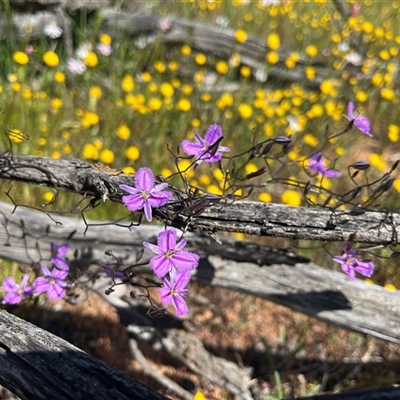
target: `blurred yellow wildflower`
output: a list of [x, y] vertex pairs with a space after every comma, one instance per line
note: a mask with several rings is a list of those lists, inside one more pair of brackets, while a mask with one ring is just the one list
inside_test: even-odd
[[191, 53], [191, 47], [188, 45], [183, 45], [181, 48], [181, 53], [184, 55], [190, 55]]
[[322, 105], [320, 104], [313, 104], [311, 108], [306, 112], [306, 116], [311, 119], [312, 118], [316, 118], [322, 116], [324, 112], [324, 109]]
[[238, 29], [235, 33], [235, 37], [236, 41], [240, 43], [244, 43], [247, 39], [247, 32], [243, 29]]
[[372, 23], [373, 22], [368, 21], [364, 21], [361, 26], [361, 30], [365, 33], [369, 34], [373, 32], [374, 27]]
[[199, 181], [201, 185], [206, 186], [210, 185], [211, 181], [211, 179], [209, 175], [207, 174], [201, 174], [199, 178]]
[[308, 45], [305, 49], [305, 53], [310, 57], [314, 57], [318, 54], [318, 50], [317, 46], [313, 45]]
[[278, 53], [274, 51], [267, 52], [266, 59], [268, 63], [273, 65], [277, 63], [278, 63], [279, 59], [279, 55]]
[[55, 72], [54, 76], [54, 80], [58, 83], [64, 83], [66, 81], [66, 77], [64, 73], [60, 71], [56, 71], [58, 72]]
[[178, 63], [175, 61], [170, 61], [168, 64], [168, 69], [173, 72], [177, 71], [178, 67]]
[[98, 124], [99, 120], [99, 118], [97, 114], [92, 112], [86, 111], [85, 111], [81, 119], [81, 123], [82, 127], [87, 128], [89, 128], [94, 125]]
[[106, 45], [110, 45], [112, 42], [112, 37], [111, 39], [110, 35], [106, 34], [101, 34], [99, 38], [99, 42]]
[[332, 81], [328, 79], [329, 80], [324, 80], [320, 85], [320, 89], [321, 93], [326, 95], [330, 95], [334, 97], [337, 95], [337, 91]]
[[89, 96], [96, 99], [100, 98], [102, 94], [102, 91], [100, 87], [98, 86], [91, 86], [89, 90]]
[[53, 110], [57, 110], [61, 108], [63, 104], [63, 101], [62, 100], [58, 98], [55, 98], [51, 100], [51, 107]]
[[133, 174], [137, 171], [134, 170], [136, 169], [131, 166], [126, 166], [128, 167], [124, 167], [122, 170], [123, 173], [129, 175], [129, 174]]
[[220, 74], [222, 75], [226, 74], [229, 70], [229, 66], [225, 61], [221, 60], [222, 61], [218, 61], [215, 67], [216, 71]]
[[384, 288], [389, 291], [394, 292], [398, 289], [395, 288], [397, 287], [392, 284], [386, 284], [385, 283]]
[[52, 201], [54, 196], [53, 193], [53, 192], [48, 191], [44, 193], [43, 193], [42, 197], [46, 202], [50, 202]]
[[276, 33], [270, 33], [267, 37], [267, 43], [268, 47], [272, 50], [277, 50], [280, 46], [280, 38], [278, 34]]
[[305, 69], [305, 74], [307, 79], [310, 80], [314, 80], [316, 76], [316, 70], [315, 68], [311, 66], [307, 66]]
[[250, 76], [251, 74], [251, 68], [245, 65], [240, 68], [240, 74], [241, 76], [246, 78]]
[[21, 130], [17, 129], [12, 129], [8, 131], [8, 135], [10, 139], [12, 142], [17, 144], [22, 142], [24, 137], [24, 136]]
[[207, 61], [207, 60], [206, 56], [202, 53], [197, 53], [199, 54], [196, 54], [195, 58], [195, 62], [199, 65], [205, 65]]
[[57, 54], [55, 52], [51, 51], [48, 51], [44, 53], [42, 57], [43, 62], [49, 67], [56, 67], [59, 63], [59, 58]]
[[282, 203], [285, 204], [293, 206], [300, 206], [302, 202], [302, 197], [300, 193], [294, 190], [285, 190], [282, 195]]
[[208, 92], [204, 92], [206, 93], [202, 93], [201, 96], [201, 100], [205, 102], [209, 102], [211, 99], [211, 94]]
[[268, 193], [261, 193], [260, 195], [259, 193], [258, 200], [265, 203], [270, 203], [272, 200], [272, 196]]
[[399, 126], [394, 124], [390, 124], [388, 128], [388, 137], [391, 142], [397, 142], [399, 139], [400, 128]]
[[156, 111], [160, 110], [163, 104], [162, 100], [160, 98], [156, 97], [151, 97], [148, 101], [148, 106], [151, 111]]
[[253, 110], [251, 105], [246, 103], [241, 103], [238, 107], [238, 111], [241, 118], [243, 119], [247, 119], [251, 117], [253, 113]]
[[160, 86], [160, 92], [164, 97], [169, 98], [173, 96], [174, 94], [174, 88], [171, 84], [167, 82], [163, 82]]
[[382, 90], [381, 88], [380, 94], [383, 99], [390, 101], [394, 99], [395, 95], [394, 91], [392, 89], [388, 88], [383, 88]]
[[112, 150], [106, 149], [100, 152], [100, 161], [104, 163], [105, 164], [110, 164], [114, 161], [115, 157], [115, 156]]
[[256, 164], [252, 163], [247, 163], [245, 166], [245, 172], [247, 176], [249, 174], [255, 172], [259, 169]]
[[127, 93], [128, 93], [134, 90], [134, 81], [132, 76], [130, 75], [124, 75], [124, 76], [121, 83], [122, 90]]
[[21, 65], [25, 65], [29, 62], [29, 58], [27, 54], [25, 52], [19, 51], [17, 51], [13, 53], [13, 59], [16, 63]]
[[98, 65], [98, 59], [97, 55], [93, 51], [89, 51], [83, 60], [86, 66], [89, 67], [94, 67]]
[[211, 194], [220, 195], [224, 194], [220, 187], [214, 184], [212, 184], [207, 187], [207, 192]]
[[192, 161], [185, 159], [183, 159], [178, 161], [178, 166], [177, 164], [178, 171], [179, 171], [185, 176], [186, 174], [187, 178], [191, 179], [194, 177], [195, 173], [193, 169], [192, 162]]
[[125, 151], [125, 155], [127, 159], [131, 161], [135, 161], [139, 159], [140, 155], [140, 153], [139, 149], [135, 146], [129, 146]]
[[97, 160], [98, 158], [98, 150], [95, 145], [94, 145], [90, 143], [86, 143], [83, 148], [82, 155], [84, 159]]
[[309, 145], [313, 147], [314, 147], [318, 146], [319, 142], [318, 138], [313, 135], [314, 134], [308, 133], [304, 135], [303, 139], [304, 143]]
[[131, 134], [131, 132], [129, 128], [126, 124], [121, 124], [117, 129], [117, 135], [120, 139], [125, 140], [129, 139]]
[[355, 97], [357, 101], [357, 102], [362, 103], [366, 102], [368, 99], [368, 94], [367, 92], [362, 90], [358, 90], [356, 93]]
[[161, 61], [158, 61], [154, 63], [154, 69], [159, 73], [164, 73], [166, 69], [166, 65]]
[[372, 153], [369, 157], [369, 162], [370, 164], [381, 172], [383, 172], [387, 169], [386, 164], [381, 155], [376, 153]]
[[177, 104], [177, 108], [181, 111], [186, 112], [190, 111], [191, 107], [191, 104], [189, 100], [185, 98], [183, 98], [179, 100]]

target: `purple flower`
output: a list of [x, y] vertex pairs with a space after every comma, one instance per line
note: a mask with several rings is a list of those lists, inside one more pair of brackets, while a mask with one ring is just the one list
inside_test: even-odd
[[370, 134], [371, 126], [369, 119], [365, 116], [360, 115], [356, 116], [354, 114], [354, 104], [353, 102], [349, 102], [348, 107], [348, 115], [344, 115], [348, 120], [353, 121], [353, 125], [358, 128], [361, 132], [367, 135], [372, 137], [372, 136], [371, 132]]
[[209, 127], [205, 135], [204, 139], [197, 134], [195, 134], [195, 144], [187, 140], [184, 140], [181, 145], [184, 152], [188, 155], [197, 157], [196, 166], [200, 164], [203, 160], [208, 163], [213, 163], [220, 160], [222, 157], [222, 152], [228, 152], [231, 150], [227, 147], [223, 146], [218, 146], [218, 142], [222, 137], [222, 129], [219, 125], [215, 124]]
[[351, 250], [353, 244], [350, 242], [343, 244], [343, 252], [342, 256], [337, 256], [333, 257], [333, 261], [340, 263], [343, 271], [353, 280], [355, 279], [355, 272], [357, 272], [364, 276], [369, 277], [373, 274], [375, 266], [373, 262], [368, 260], [361, 260], [357, 259], [358, 254], [358, 250]]
[[197, 267], [199, 260], [199, 256], [196, 254], [188, 251], [182, 250], [188, 241], [184, 239], [177, 243], [177, 232], [172, 229], [167, 229], [160, 233], [157, 240], [158, 246], [152, 244], [147, 242], [142, 243], [144, 246], [157, 254], [157, 255], [151, 258], [149, 263], [155, 273], [159, 278], [163, 278], [169, 272], [173, 280], [177, 271], [182, 272], [187, 272]]
[[3, 283], [3, 287], [7, 292], [3, 299], [2, 304], [17, 304], [21, 302], [24, 296], [29, 296], [32, 294], [33, 290], [31, 286], [27, 286], [28, 280], [30, 275], [25, 273], [20, 284], [16, 284], [12, 277], [8, 277], [4, 279]]
[[142, 167], [136, 173], [134, 179], [135, 187], [122, 184], [119, 188], [131, 194], [121, 198], [125, 206], [131, 211], [136, 211], [144, 208], [144, 212], [147, 220], [152, 221], [152, 207], [157, 208], [166, 204], [172, 197], [172, 193], [167, 191], [162, 191], [169, 185], [166, 183], [162, 183], [154, 186], [154, 175], [150, 168]]
[[338, 171], [336, 171], [332, 169], [327, 168], [325, 165], [325, 161], [321, 153], [319, 152], [311, 156], [310, 161], [308, 167], [319, 174], [327, 177], [331, 177], [336, 178], [341, 176], [342, 174]]
[[69, 272], [56, 269], [58, 268], [53, 268], [50, 272], [47, 266], [42, 264], [41, 266], [44, 276], [42, 277], [37, 277], [34, 282], [34, 294], [39, 295], [47, 291], [47, 295], [50, 300], [57, 300], [62, 298], [66, 296], [66, 292], [65, 288], [69, 286], [69, 285], [65, 280]]
[[69, 248], [68, 244], [66, 243], [63, 244], [59, 246], [53, 243], [51, 243], [51, 257], [50, 261], [61, 270], [64, 271], [69, 272], [69, 267], [68, 263], [64, 258]]
[[162, 279], [164, 286], [159, 289], [159, 293], [161, 297], [161, 300], [164, 306], [168, 306], [172, 302], [176, 310], [177, 316], [183, 316], [189, 313], [189, 309], [187, 304], [183, 298], [183, 296], [188, 295], [188, 290], [184, 288], [189, 282], [191, 277], [190, 273], [186, 272], [177, 273], [169, 282], [167, 278]]

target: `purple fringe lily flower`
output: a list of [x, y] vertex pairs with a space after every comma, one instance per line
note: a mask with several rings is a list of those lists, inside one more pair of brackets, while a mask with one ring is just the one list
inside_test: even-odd
[[360, 115], [356, 116], [355, 117], [354, 110], [354, 104], [351, 100], [348, 105], [348, 115], [344, 115], [348, 120], [353, 121], [353, 125], [357, 128], [363, 133], [367, 135], [372, 137], [372, 135], [370, 131], [371, 129], [371, 124], [369, 119], [365, 116]]
[[222, 132], [221, 126], [214, 124], [209, 127], [203, 139], [199, 134], [195, 134], [195, 143], [185, 140], [181, 144], [183, 151], [189, 156], [195, 156], [197, 159], [195, 166], [198, 166], [203, 160], [208, 163], [213, 163], [219, 161], [222, 157], [222, 152], [228, 152], [231, 150], [227, 147], [218, 145], [219, 140], [223, 137]]
[[154, 273], [160, 278], [163, 278], [169, 272], [172, 279], [173, 279], [177, 272], [187, 272], [194, 269], [198, 266], [199, 258], [200, 258], [197, 254], [183, 250], [188, 240], [184, 239], [177, 243], [177, 232], [173, 229], [167, 229], [159, 234], [157, 242], [159, 246], [157, 246], [147, 242], [142, 243], [145, 247], [156, 253], [156, 256], [152, 257], [149, 263], [152, 268]]
[[3, 283], [3, 287], [7, 292], [3, 299], [2, 304], [16, 304], [20, 303], [25, 296], [30, 296], [33, 291], [32, 287], [28, 285], [29, 274], [24, 274], [24, 275], [20, 284], [17, 284], [12, 277], [8, 277], [4, 279]]
[[136, 211], [143, 208], [146, 218], [150, 222], [152, 219], [152, 208], [158, 208], [166, 204], [172, 197], [172, 193], [167, 191], [163, 191], [168, 185], [167, 183], [163, 183], [155, 185], [154, 179], [154, 175], [151, 169], [147, 167], [141, 167], [136, 173], [134, 178], [135, 188], [124, 184], [120, 185], [120, 188], [126, 192], [131, 193], [129, 195], [121, 197], [124, 204], [130, 211]]
[[336, 171], [332, 169], [327, 168], [325, 165], [325, 161], [321, 153], [319, 152], [311, 156], [308, 166], [311, 169], [319, 174], [327, 177], [331, 177], [336, 178], [341, 177], [342, 174], [338, 171]]
[[166, 307], [172, 302], [176, 310], [176, 316], [184, 316], [188, 314], [189, 310], [188, 306], [186, 302], [183, 297], [188, 294], [188, 289], [185, 288], [190, 280], [192, 276], [187, 272], [178, 272], [170, 281], [166, 278], [162, 279], [164, 286], [158, 290], [163, 304]]
[[64, 271], [68, 272], [69, 271], [69, 267], [68, 263], [65, 259], [65, 256], [69, 248], [68, 244], [66, 243], [63, 244], [59, 246], [53, 243], [51, 243], [51, 257], [50, 261], [57, 267], [61, 270]]
[[355, 280], [355, 271], [364, 276], [369, 277], [373, 274], [375, 266], [373, 262], [369, 260], [360, 260], [357, 258], [359, 251], [355, 249], [351, 251], [353, 244], [350, 242], [343, 244], [343, 252], [342, 256], [337, 256], [333, 257], [333, 261], [340, 263], [343, 271], [344, 272], [349, 275], [350, 279]]
[[41, 266], [44, 276], [37, 277], [34, 282], [34, 295], [39, 295], [47, 291], [47, 295], [50, 300], [57, 300], [62, 298], [66, 296], [66, 292], [65, 288], [70, 285], [65, 280], [68, 274], [68, 271], [62, 271], [56, 268], [54, 268], [50, 271], [46, 265], [42, 264]]

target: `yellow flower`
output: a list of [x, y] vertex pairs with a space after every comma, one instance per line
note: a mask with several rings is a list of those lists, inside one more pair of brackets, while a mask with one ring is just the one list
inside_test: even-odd
[[166, 68], [165, 64], [161, 61], [158, 61], [154, 63], [154, 69], [158, 72], [160, 73], [164, 73], [166, 69]]
[[85, 56], [83, 60], [86, 66], [89, 67], [94, 67], [98, 65], [98, 59], [97, 55], [93, 51], [89, 51], [87, 55]]
[[173, 96], [174, 94], [174, 88], [171, 84], [167, 82], [163, 82], [160, 86], [160, 92], [164, 97], [169, 98]]
[[196, 118], [193, 118], [191, 121], [191, 125], [196, 128], [200, 127], [201, 123], [200, 119]]
[[168, 64], [168, 69], [173, 72], [177, 70], [178, 68], [178, 63], [175, 61], [170, 61]]
[[157, 111], [161, 109], [163, 103], [161, 99], [159, 98], [153, 97], [148, 100], [148, 105], [149, 109], [153, 111]]
[[52, 201], [53, 197], [54, 197], [52, 192], [48, 191], [44, 193], [43, 193], [42, 197], [47, 203], [48, 201], [48, 203]]
[[220, 187], [216, 185], [212, 184], [207, 187], [207, 192], [211, 194], [222, 195], [223, 193]]
[[111, 164], [114, 160], [115, 157], [113, 151], [108, 149], [104, 149], [100, 154], [100, 160], [105, 164]]
[[235, 37], [236, 41], [240, 43], [244, 43], [247, 39], [247, 32], [243, 29], [238, 29], [235, 33]]
[[129, 174], [133, 174], [135, 173], [135, 169], [133, 167], [129, 166], [125, 167], [122, 170], [123, 173], [129, 175]]
[[373, 32], [374, 27], [372, 23], [369, 21], [364, 21], [361, 26], [361, 30], [365, 33], [369, 34]]
[[276, 33], [270, 33], [267, 37], [267, 43], [268, 47], [272, 50], [277, 50], [280, 46], [280, 38], [278, 34]]
[[193, 88], [191, 85], [187, 84], [185, 84], [184, 86], [183, 84], [182, 91], [186, 96], [190, 96], [192, 94]]
[[222, 75], [226, 74], [229, 70], [229, 66], [226, 62], [221, 60], [222, 61], [217, 62], [216, 67], [215, 67], [217, 72]]
[[251, 68], [245, 65], [240, 68], [240, 74], [241, 76], [246, 78], [250, 76], [251, 74]]
[[258, 169], [257, 165], [253, 163], [247, 163], [245, 166], [245, 171], [246, 175], [250, 174], [251, 173], [256, 172]]
[[16, 63], [21, 65], [25, 65], [29, 62], [29, 58], [27, 54], [21, 51], [18, 51], [13, 53], [13, 59]]
[[58, 159], [62, 158], [61, 157], [61, 153], [59, 151], [55, 151], [51, 153], [51, 158]]
[[142, 75], [142, 78], [143, 82], [148, 83], [152, 80], [152, 76], [151, 75], [148, 71], [143, 71], [141, 77]]
[[302, 202], [302, 197], [297, 191], [293, 190], [285, 190], [282, 195], [282, 203], [285, 204], [293, 206], [300, 206]]
[[383, 159], [381, 155], [374, 153], [369, 156], [369, 162], [370, 164], [381, 172], [384, 172], [386, 169], [386, 163]]
[[117, 135], [120, 139], [125, 140], [129, 139], [131, 134], [131, 132], [129, 128], [126, 124], [121, 124], [117, 129]]
[[241, 118], [243, 119], [247, 119], [251, 117], [253, 113], [253, 110], [251, 105], [246, 103], [241, 103], [238, 107], [238, 111]]
[[111, 39], [110, 35], [106, 34], [101, 34], [99, 38], [99, 42], [106, 45], [111, 45], [112, 41], [112, 37]]
[[64, 73], [59, 71], [57, 71], [54, 75], [54, 80], [58, 83], [64, 83], [66, 81], [66, 77]]
[[304, 135], [303, 139], [304, 143], [309, 145], [313, 147], [314, 147], [318, 146], [319, 142], [318, 138], [317, 138], [312, 134], [308, 133]]
[[49, 52], [45, 52], [42, 57], [43, 62], [49, 67], [56, 67], [59, 63], [59, 59], [58, 55], [55, 52], [51, 51], [47, 51]]
[[179, 100], [177, 104], [177, 108], [181, 111], [186, 112], [190, 111], [191, 107], [191, 104], [189, 100], [185, 98], [183, 98]]
[[274, 51], [271, 51], [267, 53], [266, 58], [267, 62], [272, 65], [278, 63], [279, 59], [279, 55], [278, 53]]
[[389, 291], [394, 292], [397, 290], [395, 286], [392, 284], [386, 284], [385, 283], [384, 288]]
[[211, 94], [207, 92], [203, 93], [202, 92], [201, 99], [201, 100], [205, 102], [209, 102], [211, 99]]
[[368, 93], [362, 90], [358, 90], [360, 91], [357, 91], [355, 96], [357, 101], [357, 102], [362, 103], [367, 101], [368, 99]]
[[18, 129], [12, 129], [8, 131], [8, 135], [10, 139], [12, 142], [17, 144], [22, 142], [24, 137], [23, 133]]
[[191, 47], [188, 45], [183, 45], [181, 48], [181, 53], [184, 55], [190, 55], [191, 53]]
[[211, 181], [211, 179], [209, 175], [207, 174], [201, 174], [199, 178], [199, 181], [201, 185], [206, 186], [210, 185]]
[[388, 50], [382, 50], [379, 52], [379, 56], [382, 60], [387, 61], [389, 60], [391, 56]]
[[207, 61], [207, 60], [206, 56], [202, 53], [197, 53], [199, 54], [196, 54], [195, 58], [195, 62], [199, 65], [205, 65]]
[[322, 94], [335, 96], [337, 93], [337, 92], [331, 80], [324, 80], [320, 85], [320, 90]]
[[310, 57], [315, 57], [318, 53], [318, 48], [314, 45], [308, 45], [305, 49], [305, 53]]
[[195, 173], [192, 167], [191, 168], [192, 162], [193, 161], [187, 160], [182, 160], [184, 159], [180, 160], [179, 159], [177, 167], [180, 172], [185, 175], [190, 179], [194, 177]]
[[399, 140], [399, 136], [400, 130], [399, 126], [394, 124], [390, 124], [388, 130], [388, 137], [391, 142], [396, 142]]
[[272, 196], [268, 193], [261, 193], [258, 197], [259, 201], [266, 203], [270, 203], [272, 200]]
[[384, 78], [382, 73], [377, 72], [372, 76], [371, 81], [372, 85], [378, 87], [382, 85], [384, 81]]
[[100, 87], [98, 86], [91, 86], [89, 90], [89, 96], [96, 99], [100, 98], [102, 94], [102, 91]]
[[394, 99], [395, 95], [395, 94], [393, 90], [389, 88], [383, 88], [380, 92], [381, 97], [386, 100], [390, 101]]
[[316, 72], [315, 68], [311, 66], [307, 66], [305, 69], [305, 74], [308, 80], [314, 80], [316, 76]]
[[322, 116], [324, 112], [324, 109], [322, 105], [320, 104], [315, 104], [306, 112], [306, 116], [311, 119], [312, 118], [316, 118]]
[[86, 128], [90, 128], [92, 126], [98, 124], [99, 120], [99, 118], [97, 114], [92, 112], [86, 111], [85, 111], [81, 119], [81, 123], [82, 127]]
[[140, 156], [140, 152], [138, 148], [135, 146], [129, 146], [125, 151], [125, 156], [128, 160], [133, 161], [134, 161], [138, 160]]
[[83, 158], [86, 159], [97, 160], [98, 158], [98, 150], [95, 145], [88, 143], [86, 144], [85, 144], [82, 152]]
[[172, 175], [172, 171], [168, 168], [164, 167], [165, 168], [162, 168], [160, 172], [163, 177], [166, 178]]
[[397, 192], [400, 192], [400, 179], [395, 179], [393, 183], [393, 187], [395, 188]]
[[55, 98], [51, 100], [51, 105], [52, 109], [57, 110], [61, 108], [63, 104], [62, 100], [58, 98]]
[[124, 76], [121, 83], [122, 90], [127, 93], [128, 93], [134, 90], [134, 81], [132, 76], [130, 75], [124, 75]]

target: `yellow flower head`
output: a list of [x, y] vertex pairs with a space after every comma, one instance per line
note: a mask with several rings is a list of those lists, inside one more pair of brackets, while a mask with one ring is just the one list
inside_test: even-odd
[[42, 57], [43, 62], [49, 67], [56, 67], [59, 63], [59, 58], [57, 54], [55, 52], [51, 51], [48, 51], [44, 53]]
[[133, 161], [134, 161], [138, 160], [140, 156], [140, 152], [138, 148], [135, 146], [129, 146], [125, 151], [125, 156], [128, 160]]
[[183, 98], [178, 101], [177, 106], [178, 110], [185, 112], [186, 112], [190, 111], [191, 107], [191, 104], [189, 100], [185, 98]]
[[272, 65], [278, 63], [279, 59], [279, 54], [275, 51], [271, 51], [267, 53], [266, 58], [267, 62]]
[[293, 206], [300, 206], [302, 202], [302, 197], [300, 193], [294, 190], [285, 190], [282, 195], [282, 203], [285, 204]]
[[198, 65], [202, 65], [201, 66], [206, 64], [207, 60], [206, 56], [202, 53], [197, 53], [195, 57], [195, 61]]
[[184, 55], [190, 55], [191, 53], [191, 47], [188, 45], [183, 45], [181, 48], [181, 53]]
[[112, 41], [112, 37], [111, 39], [110, 35], [106, 34], [101, 34], [99, 38], [99, 42], [106, 45], [111, 45]]
[[19, 51], [15, 52], [14, 51], [13, 58], [14, 62], [21, 65], [25, 65], [29, 62], [29, 58], [27, 54], [23, 52]]
[[224, 75], [229, 71], [229, 66], [226, 62], [221, 60], [222, 61], [218, 61], [215, 68], [216, 68], [216, 70], [219, 74]]
[[174, 88], [171, 84], [167, 82], [163, 82], [160, 86], [160, 92], [163, 96], [167, 98], [171, 98], [174, 94]]
[[91, 86], [89, 90], [89, 96], [96, 99], [100, 98], [102, 94], [102, 91], [100, 87], [98, 86]]
[[82, 155], [84, 159], [97, 160], [98, 158], [98, 150], [95, 145], [94, 145], [90, 143], [86, 143], [83, 148]]
[[278, 34], [276, 33], [270, 33], [267, 38], [267, 43], [268, 47], [272, 50], [277, 50], [280, 46], [280, 38]]
[[117, 135], [120, 139], [125, 140], [129, 139], [131, 132], [129, 128], [126, 124], [121, 124], [117, 129]]
[[253, 110], [251, 105], [246, 103], [241, 103], [238, 107], [239, 114], [242, 119], [247, 119], [251, 117], [253, 113]]
[[114, 161], [115, 157], [115, 156], [112, 150], [106, 149], [100, 153], [100, 161], [104, 163], [105, 164], [110, 164]]
[[23, 133], [18, 129], [12, 129], [8, 131], [8, 135], [10, 139], [12, 142], [17, 144], [22, 142], [24, 137]]
[[57, 71], [54, 75], [54, 80], [58, 83], [64, 83], [66, 81], [66, 77], [64, 73], [59, 71]]
[[238, 29], [235, 33], [235, 37], [236, 41], [240, 43], [244, 43], [247, 39], [247, 32], [243, 29]]
[[134, 81], [132, 76], [130, 75], [124, 75], [124, 76], [121, 83], [122, 90], [127, 93], [133, 91], [134, 87]]
[[166, 68], [165, 64], [161, 61], [156, 61], [154, 65], [154, 69], [159, 73], [164, 73], [166, 69]]
[[318, 54], [318, 50], [317, 46], [313, 45], [308, 45], [305, 49], [305, 53], [310, 57], [314, 57]]
[[98, 59], [97, 55], [93, 51], [89, 51], [87, 55], [85, 56], [83, 60], [86, 66], [89, 67], [94, 67], [98, 65]]

